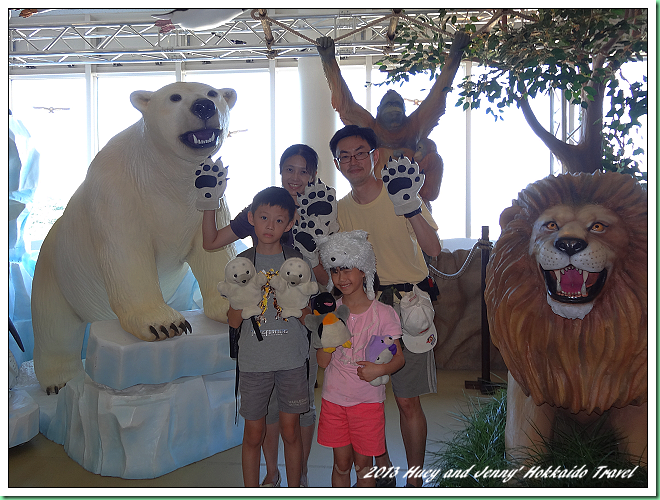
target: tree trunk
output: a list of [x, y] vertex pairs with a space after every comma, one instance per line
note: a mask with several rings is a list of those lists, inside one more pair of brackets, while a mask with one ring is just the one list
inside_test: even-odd
[[533, 131], [544, 143], [569, 174], [581, 172], [592, 173], [600, 169], [602, 165], [602, 132], [603, 102], [605, 90], [604, 85], [592, 81], [592, 85], [597, 91], [593, 101], [589, 102], [587, 109], [582, 112], [582, 134], [578, 144], [568, 144], [557, 138], [540, 124], [525, 97], [520, 98], [518, 102], [528, 123]]

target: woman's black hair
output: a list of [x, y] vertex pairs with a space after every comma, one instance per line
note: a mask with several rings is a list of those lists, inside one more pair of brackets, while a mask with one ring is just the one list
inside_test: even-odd
[[318, 155], [314, 149], [304, 144], [294, 144], [286, 149], [281, 156], [279, 165], [281, 175], [284, 162], [290, 157], [298, 155], [302, 156], [306, 162], [306, 168], [312, 180], [316, 178], [318, 166]]

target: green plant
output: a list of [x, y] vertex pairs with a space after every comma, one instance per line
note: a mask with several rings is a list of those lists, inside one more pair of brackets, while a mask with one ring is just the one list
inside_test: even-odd
[[[510, 469], [510, 464], [507, 460], [505, 454], [504, 432], [506, 420], [506, 390], [500, 390], [490, 399], [470, 399], [468, 411], [462, 414], [457, 414], [456, 418], [465, 424], [465, 428], [461, 431], [457, 432], [450, 441], [437, 443], [444, 447], [444, 451], [434, 454], [428, 468], [433, 469], [440, 468], [441, 472], [430, 482], [429, 486], [442, 487], [502, 487], [508, 485], [499, 478], [490, 478], [476, 477], [475, 473], [482, 470], [486, 467], [499, 470]], [[453, 471], [458, 473], [458, 477], [447, 477], [454, 474], [447, 471]]]
[[[450, 440], [435, 442], [440, 447], [438, 451], [430, 453], [427, 469], [441, 469], [428, 485], [436, 487], [568, 487], [591, 488], [642, 488], [648, 486], [648, 472], [638, 459], [630, 457], [619, 450], [618, 445], [621, 439], [607, 425], [607, 412], [592, 424], [584, 426], [560, 415], [555, 422], [552, 439], [542, 438], [539, 446], [527, 449], [523, 459], [520, 463], [513, 463], [506, 458], [505, 447], [506, 403], [506, 389], [501, 389], [490, 399], [469, 399], [468, 412], [456, 416], [466, 426]], [[628, 477], [607, 477], [606, 471], [633, 471]], [[554, 478], [543, 471], [564, 471]]]
[[[555, 423], [552, 440], [542, 437], [542, 446], [527, 450], [527, 468], [536, 467], [543, 469], [559, 467], [567, 471], [575, 471], [581, 468], [586, 472], [580, 477], [546, 478], [520, 475], [520, 487], [531, 487], [630, 488], [637, 487], [646, 487], [648, 483], [648, 473], [639, 460], [631, 457], [620, 451], [618, 447], [621, 439], [607, 424], [608, 416], [606, 412], [597, 420], [589, 425], [583, 426], [568, 418], [559, 416]], [[606, 477], [604, 470], [613, 471], [635, 470], [631, 477]]]

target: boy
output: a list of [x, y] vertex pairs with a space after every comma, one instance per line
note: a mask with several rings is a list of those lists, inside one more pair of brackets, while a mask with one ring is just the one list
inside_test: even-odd
[[[228, 316], [229, 325], [234, 328], [241, 327], [238, 363], [240, 369], [239, 388], [241, 395], [240, 413], [245, 419], [244, 435], [242, 449], [242, 468], [245, 487], [258, 487], [261, 450], [269, 399], [273, 388], [277, 388], [280, 428], [283, 441], [288, 487], [298, 487], [300, 483], [302, 451], [299, 415], [307, 411], [309, 407], [307, 369], [309, 346], [306, 329], [301, 322], [311, 310], [307, 307], [300, 318], [280, 318], [271, 292], [267, 298], [266, 308], [258, 324], [250, 319], [243, 321], [240, 310], [229, 309]], [[286, 258], [302, 257], [296, 250], [282, 247], [281, 236], [293, 227], [296, 207], [291, 195], [282, 187], [268, 187], [255, 196], [248, 214], [248, 222], [254, 226], [257, 242], [255, 247], [244, 252], [240, 256], [251, 258], [257, 271], [269, 272], [278, 270]]]

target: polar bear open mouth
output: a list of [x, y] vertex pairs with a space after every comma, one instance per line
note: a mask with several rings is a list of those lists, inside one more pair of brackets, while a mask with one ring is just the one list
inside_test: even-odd
[[607, 269], [597, 272], [590, 272], [579, 269], [572, 265], [565, 267], [566, 268], [551, 270], [546, 270], [540, 267], [545, 280], [547, 291], [551, 298], [559, 302], [576, 304], [579, 303], [585, 303], [593, 301], [602, 289], [607, 277]]
[[180, 135], [180, 140], [187, 146], [193, 148], [202, 148], [215, 147], [220, 139], [222, 132], [222, 130], [215, 128], [207, 128], [194, 131], [190, 131]]

